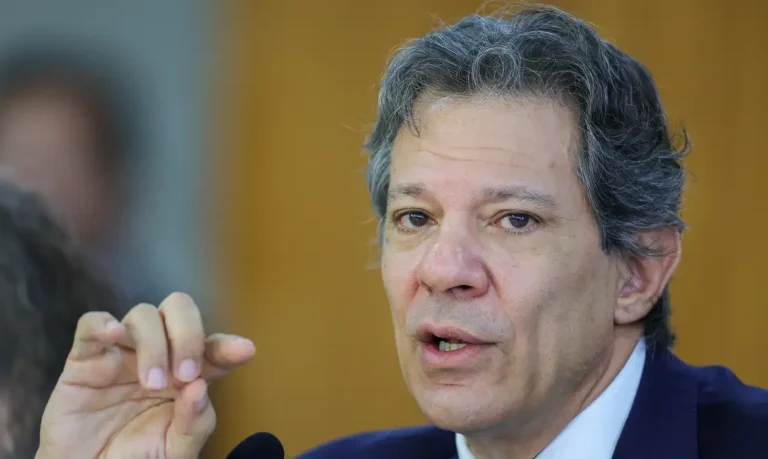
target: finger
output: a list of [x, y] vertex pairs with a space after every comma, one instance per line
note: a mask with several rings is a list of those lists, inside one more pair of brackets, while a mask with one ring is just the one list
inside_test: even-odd
[[153, 390], [164, 389], [167, 384], [168, 358], [167, 339], [164, 324], [157, 308], [149, 304], [141, 304], [131, 309], [122, 321], [127, 331], [125, 340], [121, 340], [121, 344], [135, 348], [140, 382], [148, 389]]
[[216, 426], [216, 415], [207, 393], [207, 385], [204, 380], [198, 379], [184, 387], [175, 401], [174, 408], [174, 418], [169, 427], [167, 441], [168, 457], [198, 457], [199, 453]]
[[160, 313], [164, 320], [165, 328], [170, 344], [171, 362], [174, 374], [179, 381], [190, 382], [198, 378], [200, 371], [203, 356], [205, 336], [201, 315], [198, 308], [190, 296], [182, 293], [174, 293], [167, 297], [159, 308]]
[[110, 314], [106, 312], [88, 312], [79, 319], [75, 334], [73, 345], [69, 355], [69, 359], [74, 360], [84, 360], [101, 354], [110, 346], [118, 342], [125, 334], [125, 328]]
[[205, 360], [202, 371], [202, 377], [208, 381], [212, 381], [221, 377], [236, 367], [244, 364], [251, 360], [255, 353], [255, 347], [252, 341], [242, 337], [234, 335], [218, 334], [213, 334], [205, 340]]

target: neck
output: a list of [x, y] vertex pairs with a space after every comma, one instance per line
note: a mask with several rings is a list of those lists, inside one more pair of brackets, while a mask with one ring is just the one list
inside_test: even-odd
[[482, 432], [466, 435], [467, 445], [477, 459], [534, 458], [581, 412], [591, 404], [611, 383], [622, 370], [643, 335], [643, 329], [632, 325], [631, 327], [617, 327], [612, 346], [607, 355], [595, 365], [592, 372], [575, 388], [571, 388], [565, 399], [560, 401], [554, 406], [545, 408], [546, 413], [539, 416], [534, 426], [511, 433], [507, 430], [503, 432]]

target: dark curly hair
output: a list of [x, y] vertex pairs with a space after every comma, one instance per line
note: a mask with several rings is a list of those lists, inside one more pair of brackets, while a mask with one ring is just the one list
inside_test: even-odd
[[91, 310], [116, 311], [116, 296], [110, 284], [92, 271], [84, 256], [80, 254], [37, 196], [0, 181], [0, 387], [5, 389], [5, 398], [9, 404], [10, 424], [7, 428], [13, 442], [13, 451], [9, 452], [11, 457], [25, 458], [34, 456], [39, 440], [39, 427], [46, 402], [61, 373], [72, 342], [77, 323], [81, 315]]

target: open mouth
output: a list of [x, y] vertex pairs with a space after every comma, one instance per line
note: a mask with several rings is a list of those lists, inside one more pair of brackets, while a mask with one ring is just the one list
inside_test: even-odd
[[465, 369], [475, 367], [480, 360], [491, 358], [494, 354], [488, 354], [492, 349], [495, 343], [473, 334], [468, 329], [447, 324], [443, 325], [424, 323], [417, 327], [415, 337], [420, 346], [419, 354], [422, 365], [427, 370]]
[[437, 336], [433, 336], [432, 343], [440, 352], [451, 352], [459, 350], [465, 347], [471, 343], [463, 342], [463, 341], [451, 338], [442, 338]]
[[489, 344], [467, 332], [464, 330], [453, 327], [443, 327], [433, 326], [425, 324], [419, 327], [417, 330], [416, 338], [429, 347], [441, 352], [449, 353], [458, 351], [470, 345], [478, 345]]

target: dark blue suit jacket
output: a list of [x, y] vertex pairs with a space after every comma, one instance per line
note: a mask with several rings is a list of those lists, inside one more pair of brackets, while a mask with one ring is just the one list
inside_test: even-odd
[[[694, 367], [686, 364], [666, 350], [653, 352], [649, 349], [640, 385], [634, 403], [615, 450], [614, 459], [744, 459], [768, 458], [768, 391], [744, 385], [728, 369], [721, 367]], [[347, 459], [356, 458], [379, 459], [457, 459], [454, 433], [428, 426], [359, 434], [334, 441], [301, 455], [299, 459]]]

